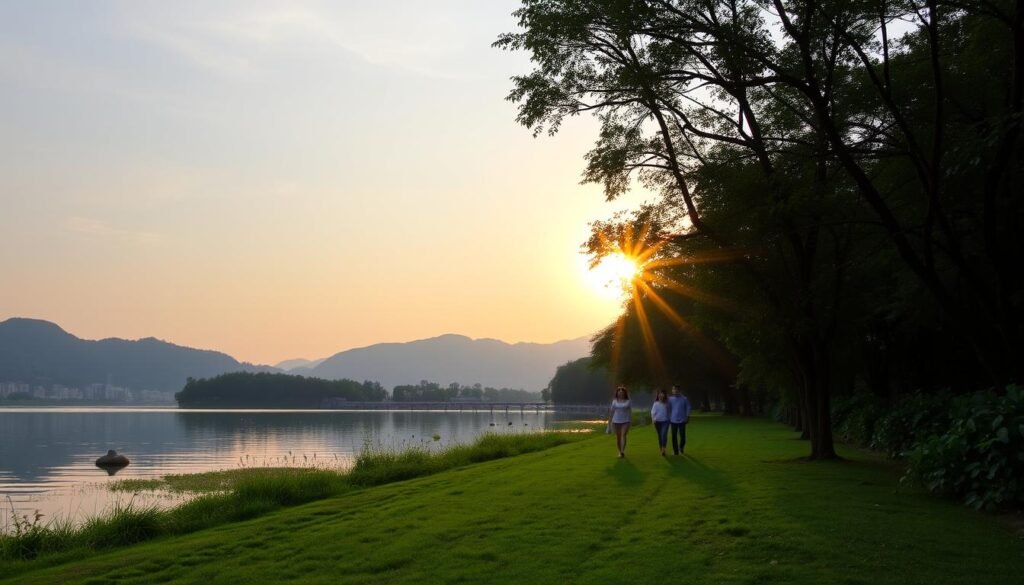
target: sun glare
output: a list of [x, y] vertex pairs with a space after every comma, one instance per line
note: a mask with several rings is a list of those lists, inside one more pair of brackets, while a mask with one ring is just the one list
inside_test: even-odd
[[595, 266], [588, 270], [587, 277], [590, 285], [602, 296], [612, 299], [623, 299], [630, 291], [633, 280], [639, 275], [640, 269], [635, 262], [623, 254], [617, 253], [606, 256]]

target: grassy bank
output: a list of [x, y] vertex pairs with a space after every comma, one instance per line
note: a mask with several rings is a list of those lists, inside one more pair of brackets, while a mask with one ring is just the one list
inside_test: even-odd
[[993, 583], [1019, 583], [1024, 570], [1024, 541], [1004, 521], [912, 490], [896, 490], [900, 471], [874, 455], [845, 448], [846, 463], [805, 463], [806, 446], [785, 427], [771, 422], [709, 417], [693, 420], [687, 458], [659, 457], [652, 428], [640, 426], [632, 434], [626, 460], [616, 459], [613, 438], [604, 435], [511, 459], [501, 459], [368, 489], [354, 489], [331, 498], [190, 534], [118, 549], [49, 567], [27, 565], [9, 583], [257, 583], [291, 581], [307, 583], [646, 583], [664, 580], [691, 583]]
[[165, 536], [180, 535], [228, 523], [251, 519], [277, 509], [335, 496], [353, 490], [436, 473], [459, 466], [542, 450], [579, 439], [580, 435], [561, 433], [526, 433], [522, 434], [487, 434], [470, 444], [453, 446], [434, 452], [414, 448], [397, 452], [384, 449], [368, 449], [359, 455], [352, 469], [345, 473], [324, 469], [282, 468], [254, 468], [184, 475], [170, 475], [160, 479], [124, 480], [111, 485], [113, 490], [126, 492], [153, 490], [208, 493], [170, 510], [124, 504], [77, 527], [68, 522], [42, 523], [39, 518], [13, 518], [13, 534], [0, 536], [0, 574], [26, 569], [31, 563], [46, 564], [85, 556], [96, 551], [129, 545]]

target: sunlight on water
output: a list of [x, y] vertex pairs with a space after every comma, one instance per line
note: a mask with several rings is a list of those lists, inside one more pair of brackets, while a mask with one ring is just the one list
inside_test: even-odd
[[[395, 450], [414, 446], [433, 450], [472, 440], [484, 432], [526, 432], [548, 428], [554, 417], [550, 413], [428, 412], [374, 412], [249, 410], [241, 411], [93, 408], [29, 409], [9, 408], [0, 410], [0, 530], [10, 530], [12, 512], [31, 518], [37, 511], [43, 514], [42, 523], [63, 517], [78, 521], [101, 514], [118, 504], [174, 506], [188, 499], [189, 495], [147, 492], [135, 494], [109, 491], [109, 483], [122, 479], [149, 479], [175, 474], [256, 467], [315, 467], [345, 470], [366, 444]], [[132, 463], [112, 476], [95, 466], [95, 459], [111, 448], [127, 456]]]

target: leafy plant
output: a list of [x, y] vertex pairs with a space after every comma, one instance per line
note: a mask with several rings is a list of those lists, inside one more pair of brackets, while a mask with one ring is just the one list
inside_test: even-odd
[[916, 479], [929, 491], [958, 497], [967, 505], [976, 509], [993, 510], [1007, 505], [1024, 503], [1024, 389], [1020, 386], [1010, 385], [1002, 395], [988, 390], [959, 398], [955, 401], [951, 420], [945, 433], [932, 435], [921, 441], [911, 454], [911, 466], [905, 479]]
[[890, 457], [897, 458], [904, 457], [915, 447], [917, 443], [934, 435], [943, 433], [948, 426], [953, 399], [947, 392], [936, 395], [915, 394], [901, 400], [885, 412], [875, 421], [873, 434], [869, 446], [872, 449], [884, 452]]

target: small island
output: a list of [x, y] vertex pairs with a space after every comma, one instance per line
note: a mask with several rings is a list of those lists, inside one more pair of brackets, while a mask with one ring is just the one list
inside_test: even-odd
[[372, 402], [386, 400], [387, 392], [379, 383], [370, 381], [358, 382], [346, 379], [330, 380], [293, 375], [273, 373], [255, 373], [238, 372], [219, 375], [208, 379], [188, 379], [182, 391], [176, 393], [175, 397], [180, 408], [322, 408], [334, 406], [341, 402], [351, 401]]

